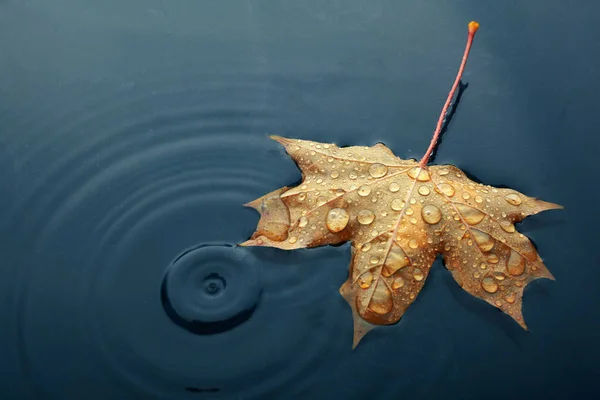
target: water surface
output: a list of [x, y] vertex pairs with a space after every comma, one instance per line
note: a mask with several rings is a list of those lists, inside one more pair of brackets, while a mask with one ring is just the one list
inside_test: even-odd
[[[207, 1], [0, 1], [0, 250], [2, 257], [0, 355], [2, 399], [88, 399], [445, 398], [591, 398], [598, 390], [599, 270], [590, 251], [596, 242], [598, 192], [592, 191], [598, 170], [591, 162], [599, 142], [595, 134], [599, 63], [597, 3], [539, 0], [523, 3], [347, 1], [212, 2]], [[463, 52], [468, 20], [482, 22], [464, 78], [469, 83], [434, 161], [455, 164], [486, 184], [510, 186], [527, 194], [564, 205], [567, 209], [531, 217], [518, 228], [533, 239], [557, 282], [537, 281], [525, 291], [524, 315], [531, 331], [525, 332], [506, 315], [461, 291], [438, 259], [422, 292], [399, 324], [373, 331], [352, 352], [352, 313], [337, 291], [347, 276], [349, 245], [288, 252], [271, 249], [235, 247], [253, 232], [259, 215], [241, 205], [278, 187], [295, 184], [301, 177], [295, 165], [267, 133], [349, 145], [372, 145], [381, 140], [403, 159], [423, 155]]]

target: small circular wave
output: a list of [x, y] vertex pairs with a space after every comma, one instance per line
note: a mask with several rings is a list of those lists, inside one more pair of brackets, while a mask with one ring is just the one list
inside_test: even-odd
[[248, 320], [258, 305], [261, 291], [256, 272], [253, 268], [242, 268], [239, 262], [248, 257], [246, 249], [225, 244], [223, 245], [201, 245], [187, 251], [176, 259], [169, 267], [162, 284], [161, 296], [163, 305], [171, 320], [191, 332], [198, 334], [213, 334], [222, 333], [232, 329]]

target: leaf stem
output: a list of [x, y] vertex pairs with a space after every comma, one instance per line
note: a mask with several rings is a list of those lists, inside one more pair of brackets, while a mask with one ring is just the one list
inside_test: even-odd
[[455, 81], [449, 93], [448, 97], [440, 115], [433, 137], [425, 154], [419, 163], [419, 167], [425, 168], [429, 160], [429, 159], [435, 148], [449, 107], [460, 82], [468, 57], [475, 34], [479, 27], [479, 23], [475, 21], [471, 21], [468, 25], [468, 36], [466, 46], [460, 67], [459, 68]]

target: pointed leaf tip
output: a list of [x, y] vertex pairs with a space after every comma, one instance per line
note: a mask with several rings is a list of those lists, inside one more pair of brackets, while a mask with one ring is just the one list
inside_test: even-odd
[[269, 138], [276, 141], [281, 144], [285, 146], [291, 142], [290, 140], [284, 137], [277, 135], [269, 135]]
[[264, 245], [264, 241], [260, 238], [256, 239], [250, 239], [244, 242], [239, 244], [239, 246], [243, 247], [247, 247], [260, 246]]
[[378, 326], [374, 325], [366, 321], [357, 314], [354, 318], [354, 331], [352, 349], [353, 351], [357, 347], [361, 340], [372, 330]]
[[554, 203], [548, 202], [543, 201], [544, 205], [545, 205], [547, 210], [556, 209], [563, 209], [566, 208], [562, 205]]

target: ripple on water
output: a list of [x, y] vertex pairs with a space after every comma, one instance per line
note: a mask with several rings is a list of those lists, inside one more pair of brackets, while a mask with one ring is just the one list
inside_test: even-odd
[[[219, 392], [230, 397], [241, 393], [257, 399], [285, 385], [309, 386], [327, 366], [327, 351], [346, 351], [351, 340], [349, 331], [346, 342], [334, 339], [341, 329], [347, 333], [349, 312], [332, 288], [340, 285], [345, 276], [346, 260], [335, 261], [343, 267], [336, 273], [318, 267], [343, 253], [343, 249], [314, 249], [310, 253], [240, 248], [232, 244], [245, 240], [254, 228], [258, 215], [241, 205], [285, 183], [272, 170], [286, 165], [291, 173], [297, 173], [291, 162], [268, 158], [276, 144], [267, 141], [264, 134], [275, 120], [269, 106], [252, 100], [253, 82], [210, 84], [210, 96], [196, 103], [188, 101], [205, 93], [175, 97], [175, 103], [195, 104], [193, 109], [159, 108], [153, 94], [136, 92], [136, 96], [111, 97], [109, 93], [96, 102], [80, 98], [81, 112], [64, 111], [56, 121], [51, 118], [52, 110], [26, 128], [35, 141], [26, 148], [22, 137], [16, 137], [12, 148], [19, 152], [19, 169], [24, 177], [36, 170], [35, 180], [20, 193], [23, 201], [12, 208], [6, 228], [13, 228], [13, 258], [19, 266], [12, 290], [17, 303], [15, 319], [20, 362], [36, 395], [55, 395], [76, 380], [80, 386], [110, 396], [124, 391], [133, 395], [169, 396], [181, 392]], [[243, 99], [228, 108], [208, 98]], [[48, 360], [60, 360], [53, 372], [47, 372]], [[51, 126], [53, 134], [45, 138], [35, 136]]]
[[187, 251], [176, 259], [168, 269], [162, 284], [161, 299], [166, 312], [175, 323], [194, 333], [211, 335], [226, 332], [247, 321], [258, 306], [261, 291], [255, 269], [237, 267], [248, 256], [241, 248], [226, 244], [224, 245], [202, 245]]

